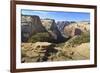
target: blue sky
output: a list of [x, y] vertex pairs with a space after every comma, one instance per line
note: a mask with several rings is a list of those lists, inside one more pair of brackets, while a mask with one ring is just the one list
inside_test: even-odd
[[22, 9], [21, 12], [21, 14], [26, 15], [37, 15], [42, 19], [48, 18], [53, 19], [55, 19], [55, 21], [90, 21], [90, 13], [78, 12], [68, 12], [54, 11], [40, 11], [32, 10], [28, 10]]

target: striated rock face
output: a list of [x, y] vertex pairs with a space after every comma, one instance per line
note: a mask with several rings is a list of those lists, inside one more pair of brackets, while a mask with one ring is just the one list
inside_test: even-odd
[[[59, 33], [58, 29], [57, 28], [54, 28], [52, 26], [56, 26], [55, 20], [52, 19], [47, 19], [47, 18], [46, 19], [41, 19], [42, 24], [46, 29], [52, 37], [53, 39], [57, 40], [57, 36], [58, 36], [57, 32]], [[54, 31], [54, 30], [56, 30]], [[56, 32], [55, 32], [56, 31]]]
[[44, 27], [43, 27], [40, 19], [39, 16], [37, 16], [33, 15], [35, 16], [23, 15], [21, 17], [21, 26], [22, 40], [24, 42], [28, 40], [26, 39], [30, 37], [30, 35], [40, 32], [45, 32], [46, 31]]
[[57, 39], [56, 37], [57, 42], [60, 42], [64, 40], [64, 38], [58, 28], [57, 25], [53, 19], [53, 26], [52, 24], [50, 30], [55, 34], [57, 35]]
[[47, 30], [49, 31], [51, 27], [51, 25], [55, 24], [55, 21], [52, 19], [41, 19], [42, 24], [46, 29]]
[[[21, 22], [31, 22], [35, 24], [41, 24], [41, 20], [40, 20], [39, 16], [33, 15], [34, 16], [30, 15], [22, 15], [21, 19], [22, 17]], [[23, 25], [23, 24], [22, 23], [22, 25]]]
[[54, 19], [41, 19], [42, 24], [50, 34], [55, 40], [55, 42], [58, 42], [63, 41], [64, 38], [61, 33], [57, 26], [57, 25]]
[[54, 37], [54, 39], [55, 42], [59, 42], [64, 41], [64, 40], [70, 38], [68, 37], [72, 37], [76, 35], [81, 35], [83, 33], [88, 33], [90, 31], [90, 27], [89, 25], [90, 23], [85, 21], [81, 22], [76, 22], [72, 21], [68, 22], [70, 21], [59, 21], [56, 23], [54, 19], [40, 19], [39, 16], [33, 15], [34, 16], [30, 15], [22, 15], [21, 18], [21, 31], [22, 35], [21, 33], [22, 41], [22, 42], [26, 42], [28, 38], [32, 35], [37, 34], [35, 33], [48, 32], [53, 39]]
[[85, 22], [86, 23], [82, 22], [77, 22], [79, 23], [73, 23], [69, 25], [64, 27], [64, 35], [67, 37], [72, 37], [76, 35], [81, 35], [83, 33], [89, 33], [90, 29], [90, 25], [89, 24]]
[[59, 30], [59, 31], [63, 33], [64, 27], [70, 24], [70, 22], [66, 21], [59, 21], [57, 22], [57, 26]]

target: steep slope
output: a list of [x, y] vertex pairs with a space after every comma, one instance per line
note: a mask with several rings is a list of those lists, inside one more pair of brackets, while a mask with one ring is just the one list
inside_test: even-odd
[[69, 25], [64, 27], [64, 35], [67, 37], [71, 37], [76, 35], [80, 35], [84, 33], [85, 35], [85, 33], [89, 33], [90, 29], [90, 24], [89, 24], [85, 22], [76, 22], [78, 23], [73, 23]]
[[64, 27], [70, 24], [70, 22], [68, 21], [58, 21], [57, 24], [57, 26], [60, 32], [63, 32]]
[[39, 16], [33, 15], [34, 16], [30, 15], [32, 16], [28, 15], [22, 15], [21, 18], [21, 29], [22, 35], [21, 33], [22, 37], [22, 41], [24, 42], [28, 40], [26, 39], [30, 37], [30, 35], [41, 32], [46, 32], [46, 29], [43, 27], [40, 19]]
[[63, 41], [65, 39], [62, 35], [59, 29], [58, 28], [56, 23], [54, 19], [41, 19], [42, 24], [53, 38], [55, 39], [53, 40], [57, 43]]
[[49, 31], [50, 29], [51, 25], [55, 24], [55, 21], [52, 19], [41, 19], [42, 24], [46, 29], [47, 30]]

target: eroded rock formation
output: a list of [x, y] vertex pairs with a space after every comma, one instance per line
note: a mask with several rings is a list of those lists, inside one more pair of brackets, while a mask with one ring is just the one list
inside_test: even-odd
[[41, 32], [46, 32], [45, 28], [43, 27], [40, 19], [39, 16], [33, 15], [34, 16], [30, 15], [32, 16], [28, 15], [22, 15], [21, 18], [21, 31], [22, 35], [21, 33], [22, 37], [22, 41], [25, 42], [27, 41], [27, 37], [28, 38], [33, 34]]

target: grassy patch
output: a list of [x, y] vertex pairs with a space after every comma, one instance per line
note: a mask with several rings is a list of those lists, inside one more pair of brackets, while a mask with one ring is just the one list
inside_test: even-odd
[[43, 33], [38, 33], [34, 35], [31, 36], [28, 41], [29, 42], [33, 43], [38, 42], [50, 42], [52, 39], [48, 33], [46, 32], [41, 32]]
[[83, 34], [81, 35], [75, 36], [69, 40], [67, 41], [69, 46], [73, 46], [72, 47], [76, 45], [78, 45], [82, 43], [85, 43], [90, 42], [90, 34]]

